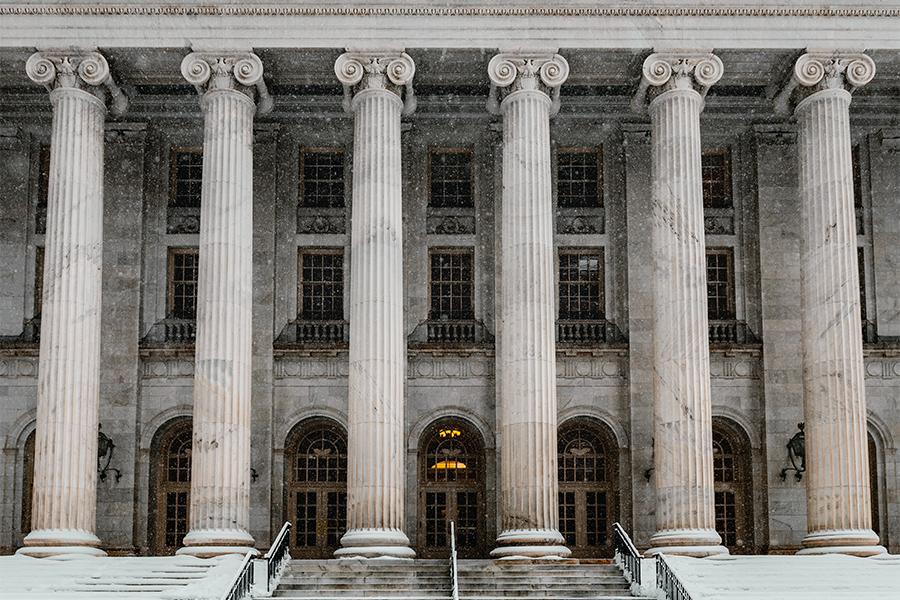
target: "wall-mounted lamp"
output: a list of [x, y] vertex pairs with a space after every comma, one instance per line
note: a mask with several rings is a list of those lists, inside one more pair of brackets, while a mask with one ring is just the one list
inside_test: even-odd
[[802, 474], [806, 471], [805, 460], [805, 435], [804, 433], [805, 423], [800, 422], [798, 426], [799, 431], [792, 436], [787, 445], [788, 455], [791, 465], [782, 469], [780, 475], [781, 480], [785, 482], [788, 471], [794, 471], [796, 481], [802, 480]]
[[651, 455], [650, 460], [651, 466], [646, 469], [644, 473], [644, 477], [648, 483], [651, 481], [652, 475], [655, 468], [655, 438], [651, 438]]
[[251, 483], [255, 483], [257, 481], [259, 476], [257, 471], [256, 470], [256, 469], [251, 467], [250, 471], [251, 473]]
[[115, 446], [111, 438], [102, 432], [102, 423], [98, 428], [98, 471], [100, 481], [105, 481], [110, 472], [114, 472], [116, 484], [120, 481], [122, 475], [120, 470], [116, 468], [110, 468], [110, 464], [113, 454]]

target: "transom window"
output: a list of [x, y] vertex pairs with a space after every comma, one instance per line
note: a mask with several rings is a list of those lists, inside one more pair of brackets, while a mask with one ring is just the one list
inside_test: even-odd
[[172, 186], [170, 192], [170, 207], [200, 208], [201, 200], [203, 155], [201, 149], [175, 149], [172, 154]]
[[729, 248], [710, 248], [706, 250], [707, 273], [707, 284], [708, 316], [709, 320], [735, 320], [734, 295], [734, 279], [733, 250]]
[[430, 185], [429, 206], [435, 208], [469, 208], [474, 206], [473, 193], [473, 186], [472, 151], [465, 149], [452, 149], [446, 150], [436, 149], [429, 152], [429, 175]]
[[560, 208], [584, 208], [599, 207], [603, 205], [602, 192], [602, 152], [596, 149], [560, 149], [557, 153], [557, 203]]
[[299, 297], [300, 317], [305, 320], [343, 320], [344, 289], [343, 262], [344, 262], [343, 249], [332, 249], [330, 250], [301, 250], [299, 257], [300, 267]]
[[469, 320], [474, 318], [473, 295], [474, 288], [473, 253], [470, 249], [432, 251], [430, 258], [430, 283], [431, 303], [430, 320]]
[[701, 160], [704, 208], [732, 208], [732, 198], [731, 165], [730, 148], [714, 148], [703, 151]]
[[424, 479], [429, 482], [452, 482], [473, 480], [477, 479], [479, 466], [477, 453], [470, 452], [471, 439], [466, 439], [468, 431], [464, 428], [451, 424], [438, 428], [426, 447]]
[[602, 250], [559, 250], [559, 320], [598, 320], [604, 318], [604, 266]]
[[347, 475], [347, 448], [345, 435], [332, 428], [326, 427], [319, 427], [306, 434], [298, 443], [293, 467], [295, 482], [345, 482]]
[[199, 259], [199, 252], [197, 248], [170, 248], [168, 264], [168, 303], [167, 312], [170, 317], [181, 319], [196, 319]]
[[344, 152], [340, 149], [312, 149], [301, 151], [301, 186], [300, 203], [302, 207], [321, 208], [341, 208], [345, 207]]

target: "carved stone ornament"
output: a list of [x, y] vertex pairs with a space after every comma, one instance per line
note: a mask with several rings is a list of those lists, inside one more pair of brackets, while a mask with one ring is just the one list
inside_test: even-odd
[[488, 73], [491, 83], [491, 87], [487, 105], [488, 112], [499, 115], [502, 102], [509, 94], [519, 91], [533, 90], [545, 92], [552, 101], [551, 116], [558, 112], [560, 105], [560, 87], [567, 80], [569, 73], [569, 65], [563, 56], [551, 53], [519, 54], [510, 54], [502, 53], [494, 56], [488, 66]]
[[415, 73], [415, 64], [412, 58], [404, 52], [368, 51], [352, 51], [340, 55], [335, 63], [335, 73], [344, 90], [344, 110], [350, 113], [353, 109], [353, 100], [357, 94], [365, 90], [384, 90], [396, 94], [403, 102], [403, 115], [412, 114], [417, 106], [413, 86], [413, 80]]
[[44, 86], [49, 91], [69, 89], [77, 89], [91, 93], [107, 105], [112, 114], [119, 115], [125, 113], [129, 100], [115, 82], [110, 72], [108, 63], [104, 56], [97, 51], [43, 51], [32, 54], [26, 62], [26, 73], [31, 80]]
[[795, 63], [791, 79], [776, 98], [776, 112], [782, 116], [790, 113], [792, 99], [797, 102], [817, 92], [827, 90], [844, 90], [850, 93], [872, 81], [876, 73], [875, 63], [870, 56], [860, 53], [843, 53], [809, 52], [799, 57]]
[[184, 78], [193, 85], [199, 94], [221, 90], [234, 90], [245, 94], [256, 102], [258, 115], [269, 113], [273, 107], [273, 99], [269, 94], [263, 76], [263, 65], [261, 60], [256, 54], [249, 52], [192, 52], [182, 60], [181, 71]]
[[700, 51], [678, 51], [676, 52], [664, 52], [651, 54], [643, 63], [641, 82], [632, 102], [632, 109], [636, 112], [643, 112], [647, 105], [648, 97], [652, 98], [664, 92], [677, 89], [692, 89], [704, 97], [711, 86], [718, 82], [724, 73], [724, 67], [720, 58], [710, 52]]

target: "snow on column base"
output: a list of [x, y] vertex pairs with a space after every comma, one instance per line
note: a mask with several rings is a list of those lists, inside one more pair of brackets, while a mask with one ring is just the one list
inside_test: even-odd
[[552, 529], [535, 529], [533, 530], [511, 530], [503, 531], [496, 540], [497, 547], [491, 551], [490, 556], [496, 559], [560, 559], [570, 557], [571, 551], [564, 545], [565, 540], [558, 530]]
[[715, 530], [709, 529], [670, 529], [656, 532], [651, 538], [650, 543], [652, 547], [643, 554], [648, 557], [662, 554], [695, 557], [700, 558], [718, 555], [729, 554], [728, 549], [721, 545], [721, 538]]
[[98, 537], [92, 533], [84, 531], [47, 529], [31, 531], [25, 538], [23, 547], [18, 550], [17, 554], [39, 558], [75, 558], [89, 556], [106, 556], [106, 552], [99, 548], [101, 543]]
[[804, 547], [796, 553], [799, 555], [845, 554], [862, 557], [876, 556], [887, 553], [886, 548], [878, 544], [879, 538], [872, 530], [861, 529], [857, 530], [826, 530], [810, 533], [805, 537], [802, 543]]
[[249, 551], [258, 556], [258, 552], [254, 547], [254, 539], [245, 531], [238, 529], [204, 529], [190, 531], [183, 540], [184, 547], [177, 550], [176, 554], [206, 558], [232, 554], [246, 555]]
[[411, 559], [415, 558], [415, 551], [410, 547], [409, 540], [403, 531], [395, 528], [361, 528], [347, 531], [341, 539], [342, 548], [338, 549], [334, 554], [335, 558], [343, 559], [352, 558], [390, 558]]

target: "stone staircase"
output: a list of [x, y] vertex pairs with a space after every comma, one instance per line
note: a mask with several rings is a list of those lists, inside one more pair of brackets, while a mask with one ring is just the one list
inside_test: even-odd
[[605, 561], [556, 560], [552, 561], [507, 561], [461, 560], [458, 564], [460, 598], [486, 600], [515, 598], [524, 599], [559, 600], [590, 599], [632, 599], [629, 586], [618, 567]]

